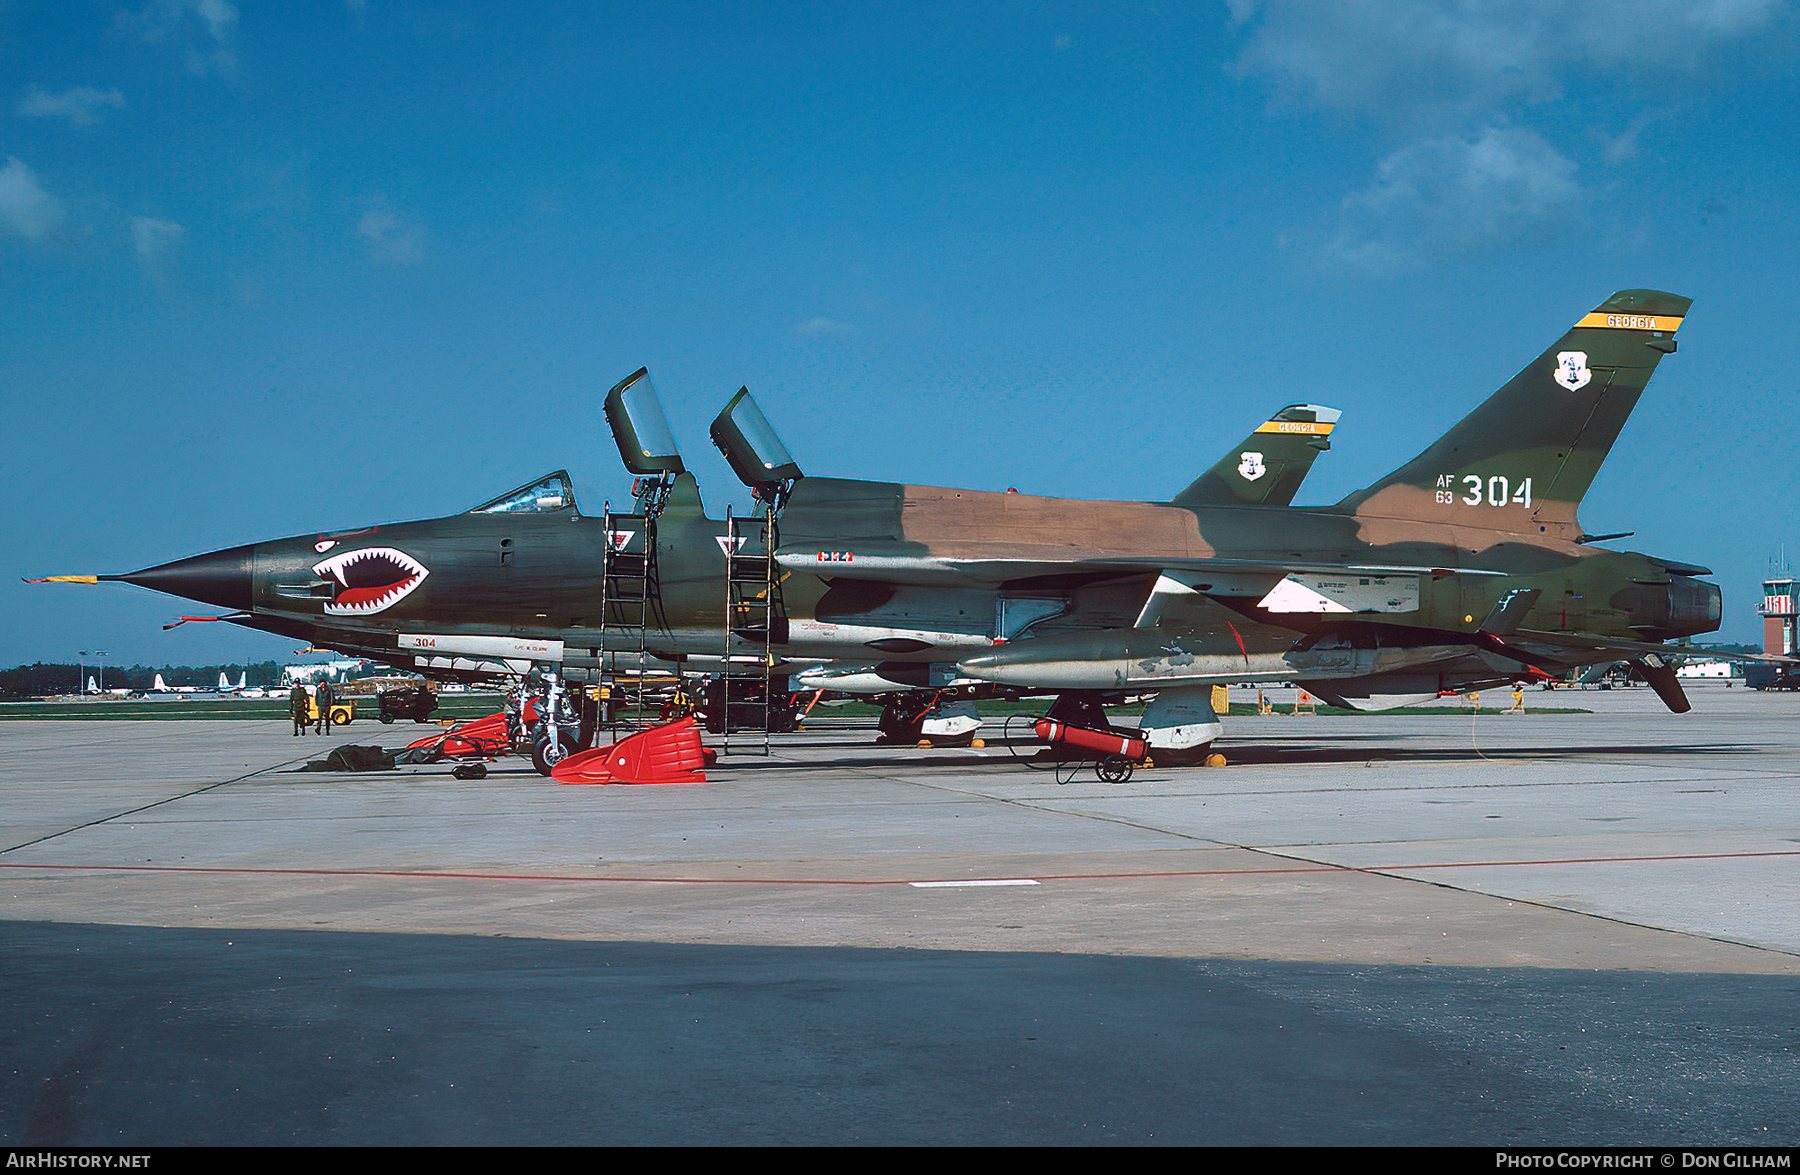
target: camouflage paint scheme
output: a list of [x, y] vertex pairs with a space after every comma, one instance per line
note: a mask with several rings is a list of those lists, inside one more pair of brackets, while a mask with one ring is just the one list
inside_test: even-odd
[[[774, 636], [788, 658], [955, 664], [959, 674], [1020, 690], [1179, 691], [1225, 681], [1299, 680], [1324, 697], [1368, 705], [1521, 679], [1601, 660], [1634, 659], [1673, 709], [1686, 708], [1659, 643], [1718, 628], [1721, 598], [1702, 567], [1592, 546], [1575, 510], [1685, 316], [1690, 300], [1650, 290], [1615, 293], [1417, 458], [1332, 507], [1287, 505], [1337, 416], [1287, 408], [1170, 503], [1079, 501], [1010, 493], [804, 476], [790, 482], [776, 520], [784, 624]], [[556, 474], [468, 514], [259, 543], [110, 578], [230, 608], [229, 621], [413, 668], [402, 634], [561, 643], [553, 659], [575, 669], [597, 665], [603, 640], [598, 614], [605, 524], [578, 512], [565, 475]], [[724, 643], [724, 521], [707, 518], [693, 475], [680, 471], [654, 524], [659, 603], [647, 643], [661, 657], [718, 656]], [[625, 551], [642, 551], [645, 518], [638, 514], [612, 517]], [[608, 617], [606, 646], [636, 650], [639, 636]], [[317, 570], [328, 558], [352, 551], [378, 552], [340, 569]], [[494, 508], [535, 492], [523, 509]], [[759, 552], [760, 523], [744, 549]]]
[[[601, 561], [607, 538], [602, 518], [581, 515], [569, 488], [555, 507], [494, 513], [495, 506], [546, 484], [569, 481], [558, 471], [467, 512], [443, 518], [286, 538], [206, 554], [124, 575], [96, 577], [154, 588], [228, 609], [233, 623], [310, 641], [315, 645], [414, 668], [414, 654], [396, 649], [400, 633], [479, 637], [504, 636], [563, 643], [566, 664], [597, 663], [602, 635], [598, 622]], [[720, 653], [724, 612], [724, 521], [707, 517], [695, 478], [679, 472], [656, 518], [660, 608], [650, 643], [656, 652], [671, 659]], [[1296, 404], [1278, 412], [1261, 428], [1298, 421], [1305, 431], [1262, 438], [1255, 431], [1184, 493], [1226, 499], [1289, 502], [1317, 455], [1329, 448], [1330, 424], [1314, 424], [1315, 415], [1334, 411]], [[929, 598], [912, 609], [888, 590], [846, 584], [833, 594], [829, 577], [788, 574], [782, 586], [786, 610], [804, 621], [841, 621], [867, 611], [886, 636], [896, 617], [911, 629], [970, 611]], [[348, 586], [314, 569], [343, 552], [386, 550], [405, 555], [428, 573], [402, 597], [366, 617], [328, 612]], [[981, 617], [938, 624], [936, 635], [985, 649], [996, 593], [978, 591]], [[1215, 484], [1252, 441], [1266, 449], [1269, 475], [1237, 487]], [[641, 552], [646, 534], [643, 514], [622, 514], [610, 519], [624, 551]], [[610, 618], [609, 647], [637, 649], [637, 637], [618, 614]], [[887, 655], [857, 644], [854, 653]], [[756, 533], [746, 549], [759, 550], [760, 530]], [[826, 654], [845, 651], [828, 639]]]

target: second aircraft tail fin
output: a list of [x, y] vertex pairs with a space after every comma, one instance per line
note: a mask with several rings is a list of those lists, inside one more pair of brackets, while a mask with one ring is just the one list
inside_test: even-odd
[[1316, 405], [1298, 404], [1285, 406], [1257, 428], [1173, 500], [1173, 505], [1185, 507], [1240, 505], [1290, 505], [1318, 455], [1331, 447], [1328, 438], [1342, 414], [1338, 410]]

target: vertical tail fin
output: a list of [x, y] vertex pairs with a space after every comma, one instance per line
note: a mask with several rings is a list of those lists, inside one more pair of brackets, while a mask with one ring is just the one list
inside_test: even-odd
[[1573, 539], [1580, 534], [1575, 512], [1662, 356], [1676, 351], [1674, 336], [1692, 299], [1648, 289], [1616, 292], [1424, 452], [1383, 479], [1341, 501], [1337, 508], [1363, 516], [1437, 521]]
[[1173, 500], [1173, 505], [1187, 507], [1234, 505], [1288, 505], [1292, 502], [1317, 456], [1331, 447], [1328, 438], [1342, 414], [1338, 410], [1317, 405], [1295, 404], [1282, 408], [1235, 447]]

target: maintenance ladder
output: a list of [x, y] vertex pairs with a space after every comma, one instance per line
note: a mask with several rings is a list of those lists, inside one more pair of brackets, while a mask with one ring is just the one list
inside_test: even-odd
[[[641, 515], [614, 515], [608, 502], [603, 513], [605, 544], [601, 581], [600, 622], [601, 649], [599, 677], [603, 690], [601, 724], [611, 729], [614, 738], [662, 722], [660, 692], [652, 682], [648, 636], [651, 626], [662, 619], [656, 555], [656, 518], [668, 495], [670, 482], [666, 478], [650, 485], [639, 501]], [[642, 521], [640, 534], [617, 530], [619, 520]]]
[[[724, 636], [715, 704], [721, 708], [722, 754], [733, 750], [730, 737], [734, 730], [749, 729], [761, 738], [748, 747], [740, 740], [738, 753], [770, 754], [769, 724], [774, 711], [772, 666], [777, 662], [774, 650], [778, 636], [785, 638], [786, 617], [780, 591], [780, 573], [773, 554], [778, 546], [775, 507], [765, 502], [761, 516], [734, 517], [728, 507], [723, 542], [727, 564]], [[754, 531], [759, 550], [748, 551]]]

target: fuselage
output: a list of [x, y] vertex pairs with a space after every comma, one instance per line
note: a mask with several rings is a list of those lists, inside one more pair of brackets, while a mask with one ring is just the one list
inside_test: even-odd
[[[773, 641], [787, 658], [953, 663], [1037, 641], [1046, 655], [1061, 641], [1075, 659], [1094, 657], [1096, 631], [1132, 658], [1131, 641], [1203, 637], [1230, 629], [1270, 656], [1376, 620], [1391, 646], [1440, 647], [1469, 639], [1507, 593], [1535, 590], [1534, 603], [1513, 627], [1654, 641], [1714, 630], [1719, 620], [1718, 589], [1693, 578], [1700, 568], [1576, 543], [1558, 535], [1356, 515], [1333, 509], [1090, 501], [891, 483], [806, 479], [777, 516], [776, 569], [784, 621]], [[706, 517], [689, 478], [648, 525], [643, 514], [583, 517], [568, 494], [556, 505], [517, 511], [479, 510], [442, 518], [261, 542], [117, 578], [235, 609], [237, 622], [404, 665], [430, 659], [516, 656], [597, 666], [604, 651], [648, 650], [670, 659], [719, 656], [750, 647], [742, 638], [726, 643], [725, 521]], [[1399, 593], [1373, 610], [1286, 611], [1263, 606], [1273, 589], [1306, 568], [1366, 568], [1362, 580]], [[607, 549], [639, 555], [653, 543], [653, 605], [640, 635], [635, 581], [603, 583]], [[1197, 600], [1143, 625], [1145, 602], [1168, 568], [1182, 568]], [[739, 523], [743, 554], [767, 552], [760, 516]], [[1270, 670], [1252, 659], [1239, 668], [1251, 674]]]

